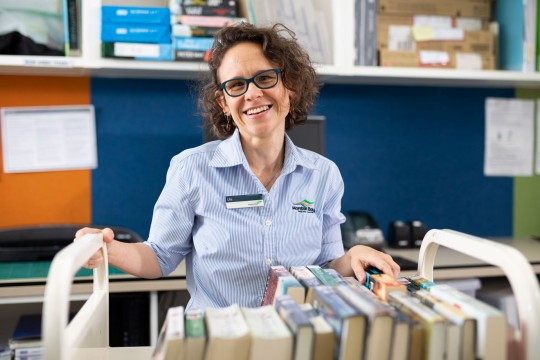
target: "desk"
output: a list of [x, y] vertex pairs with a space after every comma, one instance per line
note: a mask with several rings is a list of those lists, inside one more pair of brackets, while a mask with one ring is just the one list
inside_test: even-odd
[[[499, 268], [487, 264], [473, 257], [455, 251], [445, 247], [440, 247], [437, 252], [434, 269], [434, 280], [463, 279], [475, 277], [479, 278], [504, 276], [504, 272]], [[492, 238], [492, 240], [515, 247], [527, 258], [536, 274], [540, 274], [540, 241], [529, 238], [509, 239], [511, 238]], [[393, 256], [398, 256], [411, 261], [418, 262], [419, 254], [419, 249], [398, 249], [388, 248], [383, 250]], [[407, 270], [401, 272], [401, 276], [410, 276], [416, 274], [417, 270]]]
[[[38, 310], [35, 305], [29, 308], [33, 311], [41, 311], [40, 307], [43, 300], [47, 275], [50, 262], [36, 262], [30, 265], [36, 277], [30, 277], [31, 271], [24, 272], [15, 266], [16, 270], [12, 271], [6, 263], [0, 263], [0, 345], [8, 339], [14, 328], [19, 315], [28, 311], [21, 307], [21, 311], [16, 311], [15, 305], [28, 304], [37, 304]], [[121, 272], [110, 267], [109, 293], [142, 292], [150, 292], [150, 340], [152, 345], [156, 343], [158, 334], [158, 291], [167, 291], [183, 290], [187, 289], [185, 262], [182, 262], [175, 271], [167, 277], [153, 280], [141, 279]], [[90, 270], [82, 269], [72, 286], [71, 301], [85, 301], [93, 291], [92, 274]]]

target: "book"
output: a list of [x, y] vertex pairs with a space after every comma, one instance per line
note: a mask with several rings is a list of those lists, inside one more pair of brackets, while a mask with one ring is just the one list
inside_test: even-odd
[[441, 284], [429, 287], [429, 292], [435, 297], [462, 310], [466, 314], [473, 317], [476, 321], [476, 358], [502, 359], [506, 359], [507, 347], [507, 326], [506, 319], [503, 313], [497, 309], [447, 285]]
[[184, 358], [191, 360], [202, 360], [204, 359], [206, 344], [206, 333], [204, 311], [200, 309], [191, 309], [185, 311], [185, 335]]
[[244, 18], [233, 17], [219, 16], [207, 16], [185, 15], [180, 15], [177, 19], [178, 22], [182, 24], [195, 26], [208, 27], [222, 27], [227, 26], [246, 21]]
[[392, 308], [378, 299], [365, 287], [338, 286], [334, 289], [342, 298], [367, 316], [368, 320], [367, 336], [365, 338], [365, 344], [364, 359], [369, 360], [389, 359], [391, 349], [393, 325], [394, 312]]
[[524, 57], [524, 46], [525, 40], [524, 36], [525, 24], [524, 14], [525, 6], [525, 1], [503, 0], [498, 0], [495, 4], [495, 17], [500, 25], [499, 40], [499, 68], [503, 70], [519, 71], [523, 71]]
[[170, 25], [152, 24], [113, 23], [102, 23], [101, 32], [101, 42], [123, 42], [146, 43], [150, 43], [171, 44], [171, 29]]
[[332, 287], [322, 285], [314, 288], [312, 304], [332, 327], [335, 336], [338, 344], [336, 351], [336, 359], [341, 360], [358, 359], [362, 357], [364, 349], [364, 341], [359, 341], [359, 339], [364, 339], [366, 334], [366, 329], [367, 323], [365, 315], [342, 299]]
[[214, 37], [218, 31], [222, 29], [221, 27], [210, 27], [194, 26], [176, 23], [172, 25], [172, 37], [178, 37], [182, 36], [187, 37]]
[[293, 336], [272, 305], [268, 305], [257, 308], [243, 308], [242, 312], [251, 332], [250, 360], [290, 360], [293, 353]]
[[368, 288], [379, 298], [384, 301], [386, 301], [389, 294], [393, 292], [407, 293], [407, 289], [405, 286], [386, 274], [375, 274], [369, 276]]
[[16, 349], [20, 349], [37, 348], [42, 346], [41, 335], [41, 320], [42, 322], [41, 314], [24, 314], [19, 317], [18, 321], [11, 337], [8, 341], [9, 348], [13, 350]]
[[366, 285], [370, 291], [371, 291], [378, 297], [383, 301], [387, 301], [388, 295], [392, 292], [396, 292], [407, 293], [407, 287], [395, 279], [386, 274], [382, 273], [370, 273], [366, 270]]
[[61, 7], [62, 5], [62, 20], [63, 40], [64, 38], [63, 45], [64, 55], [69, 57], [69, 47], [70, 43], [69, 34], [69, 17], [68, 4], [68, 0], [62, 0]]
[[[413, 353], [413, 351], [421, 349], [421, 341], [419, 345], [417, 339], [423, 337], [421, 324], [415, 322], [408, 316], [397, 309], [395, 309], [394, 317], [393, 321], [394, 325], [392, 335], [390, 359], [393, 360], [398, 360], [417, 359], [421, 358], [421, 353]], [[413, 350], [411, 344], [415, 343], [416, 348]]]
[[282, 265], [276, 265], [270, 267], [267, 278], [267, 282], [261, 306], [268, 305], [274, 305], [277, 296], [284, 295], [289, 295], [299, 304], [303, 303], [305, 298], [305, 289], [295, 277]]
[[355, 287], [362, 287], [366, 288], [365, 285], [360, 283], [355, 277], [350, 276], [348, 277], [343, 277], [343, 279], [348, 286]]
[[174, 49], [179, 50], [210, 50], [212, 47], [214, 41], [214, 37], [194, 37], [178, 36], [174, 36], [173, 41]]
[[314, 329], [314, 343], [312, 360], [333, 360], [335, 345], [334, 333], [331, 326], [317, 310], [313, 308], [310, 303], [305, 303], [300, 305], [300, 307], [308, 316]]
[[446, 341], [446, 323], [444, 318], [428, 307], [422, 304], [419, 299], [412, 297], [405, 293], [394, 291], [388, 294], [388, 302], [423, 325], [424, 331], [424, 340], [423, 355], [425, 359], [444, 359], [445, 355]]
[[337, 285], [348, 285], [347, 281], [345, 280], [343, 276], [334, 269], [330, 268], [324, 268], [323, 271], [325, 272], [333, 278], [334, 278], [337, 283]]
[[[39, 360], [44, 359], [45, 352], [43, 347], [37, 347], [35, 348], [27, 348], [15, 349], [14, 354], [13, 360]], [[11, 356], [7, 359], [11, 360]]]
[[176, 307], [170, 307], [167, 312], [165, 319], [159, 334], [156, 346], [152, 355], [152, 360], [182, 360], [184, 357], [184, 306], [178, 306]]
[[201, 61], [208, 62], [211, 52], [211, 50], [175, 50], [174, 53], [174, 60], [177, 61]]
[[446, 359], [452, 359], [473, 360], [475, 357], [475, 320], [460, 309], [444, 302], [440, 300], [425, 290], [417, 290], [412, 295], [416, 297], [425, 305], [429, 307], [447, 319], [449, 323], [447, 336]]
[[240, 307], [236, 304], [222, 308], [207, 308], [205, 314], [208, 338], [205, 360], [248, 360], [250, 348], [250, 330], [243, 316]]
[[217, 1], [210, 2], [206, 1], [207, 2], [200, 1], [194, 2], [184, 1], [180, 1], [179, 10], [180, 14], [202, 16], [218, 16], [235, 17], [237, 16], [236, 1], [231, 0], [217, 2]]
[[340, 281], [326, 271], [318, 265], [307, 265], [307, 267], [319, 280], [323, 285], [330, 286], [336, 286], [340, 284]]
[[129, 6], [117, 6], [103, 5], [101, 8], [101, 19], [102, 23], [136, 24], [145, 24], [166, 25], [170, 24], [170, 20], [171, 14], [169, 8], [161, 7], [151, 7]]
[[120, 58], [151, 61], [171, 61], [173, 56], [173, 48], [171, 44], [144, 43], [122, 42], [102, 42], [102, 57], [107, 58]]
[[64, 22], [68, 22], [64, 26], [65, 31], [67, 31], [66, 40], [66, 49], [65, 47], [66, 56], [80, 56], [81, 54], [81, 0], [63, 0], [65, 4], [65, 11], [67, 11], [67, 14], [64, 18]]
[[356, 54], [355, 65], [366, 66], [377, 66], [377, 28], [376, 24], [377, 20], [377, 4], [375, 0], [355, 0], [355, 22], [356, 30], [355, 34]]
[[286, 324], [294, 336], [294, 343], [293, 360], [311, 360], [312, 356], [312, 352], [315, 336], [314, 329], [309, 317], [300, 307], [300, 306], [290, 295], [281, 295], [276, 298], [275, 306], [276, 310], [281, 318]]
[[305, 302], [310, 303], [312, 298], [313, 288], [317, 286], [322, 285], [322, 282], [305, 266], [292, 266], [290, 269], [291, 274], [304, 286], [306, 293]]

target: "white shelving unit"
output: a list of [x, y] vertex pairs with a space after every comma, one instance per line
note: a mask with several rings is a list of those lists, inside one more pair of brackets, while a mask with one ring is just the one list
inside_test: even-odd
[[[320, 2], [325, 11], [332, 14], [329, 18], [329, 25], [333, 30], [333, 65], [316, 65], [321, 80], [326, 83], [433, 86], [540, 88], [540, 73], [527, 73], [503, 71], [466, 71], [447, 69], [364, 67], [353, 66], [354, 41], [353, 37], [354, 27], [354, 0], [312, 0]], [[101, 0], [82, 0], [82, 57], [53, 57], [0, 55], [0, 74], [7, 75], [81, 76], [131, 78], [186, 79], [192, 79], [208, 69], [206, 63], [188, 62], [137, 61], [114, 59], [102, 59], [100, 54]]]

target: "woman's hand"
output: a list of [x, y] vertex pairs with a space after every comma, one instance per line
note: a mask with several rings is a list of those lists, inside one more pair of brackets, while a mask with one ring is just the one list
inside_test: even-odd
[[[107, 246], [107, 250], [109, 250], [109, 246], [112, 244], [114, 237], [114, 233], [111, 228], [99, 229], [85, 227], [77, 231], [75, 237], [75, 241], [87, 234], [94, 234], [103, 233], [103, 240]], [[100, 263], [104, 261], [102, 250], [98, 250], [87, 262], [84, 267], [88, 269], [93, 269], [98, 267]]]
[[348, 250], [343, 256], [333, 261], [330, 266], [344, 276], [350, 276], [354, 275], [361, 283], [365, 282], [366, 276], [365, 270], [370, 267], [374, 267], [378, 269], [382, 272], [394, 278], [398, 277], [400, 272], [400, 268], [398, 264], [394, 262], [391, 256], [368, 246], [357, 245]]

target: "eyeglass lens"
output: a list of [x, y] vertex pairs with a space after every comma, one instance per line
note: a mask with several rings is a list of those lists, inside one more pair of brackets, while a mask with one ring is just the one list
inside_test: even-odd
[[224, 87], [227, 93], [231, 96], [239, 96], [246, 92], [250, 82], [254, 82], [257, 87], [261, 89], [267, 89], [272, 87], [276, 85], [278, 81], [278, 75], [276, 69], [271, 69], [260, 73], [251, 79], [233, 79], [226, 82]]

